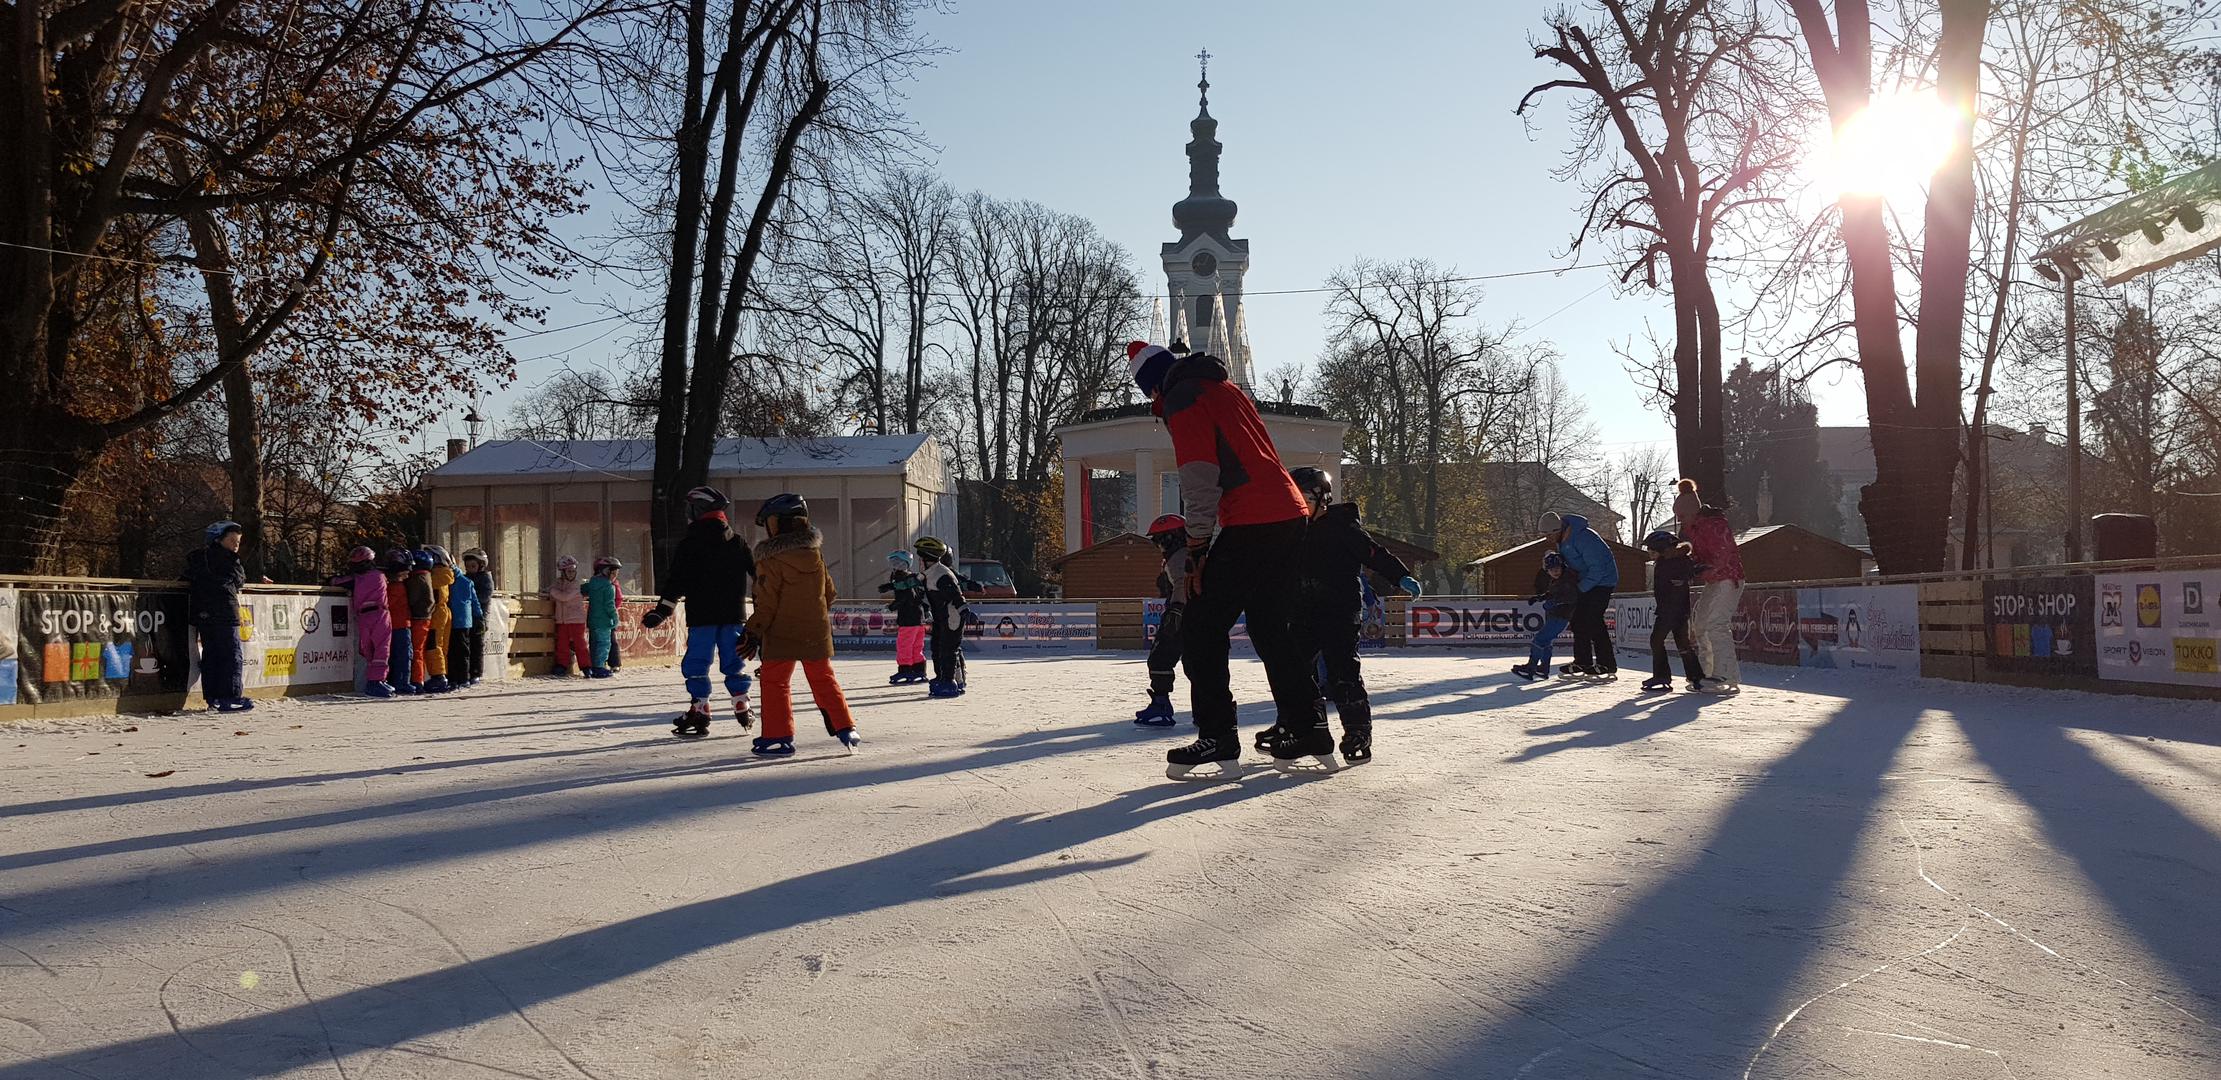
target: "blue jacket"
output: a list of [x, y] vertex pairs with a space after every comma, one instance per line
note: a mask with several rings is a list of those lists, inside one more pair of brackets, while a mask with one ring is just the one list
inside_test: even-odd
[[1616, 559], [1604, 539], [1590, 527], [1586, 518], [1576, 513], [1561, 516], [1561, 524], [1566, 528], [1566, 538], [1558, 547], [1559, 553], [1576, 573], [1583, 591], [1601, 588], [1616, 588], [1620, 580]]
[[468, 575], [458, 574], [450, 587], [450, 607], [453, 618], [453, 626], [458, 629], [471, 629], [483, 618], [484, 609], [482, 601], [478, 598], [476, 588]]

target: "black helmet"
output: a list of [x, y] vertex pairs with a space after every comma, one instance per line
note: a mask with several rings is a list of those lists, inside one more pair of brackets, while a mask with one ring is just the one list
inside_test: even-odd
[[806, 501], [802, 496], [791, 493], [781, 493], [766, 500], [759, 508], [755, 516], [755, 521], [758, 526], [765, 526], [770, 519], [777, 518], [783, 519], [808, 516], [809, 510]]
[[1653, 531], [1646, 536], [1643, 542], [1644, 547], [1654, 552], [1664, 553], [1675, 549], [1682, 542], [1679, 537], [1669, 530], [1659, 529]]
[[1330, 474], [1322, 469], [1306, 466], [1291, 470], [1289, 475], [1299, 490], [1308, 498], [1314, 498], [1323, 503], [1332, 501], [1333, 487], [1333, 480]]
[[699, 518], [708, 513], [725, 510], [730, 506], [730, 502], [724, 494], [716, 488], [705, 485], [696, 487], [686, 493], [685, 500], [688, 505], [690, 520]]

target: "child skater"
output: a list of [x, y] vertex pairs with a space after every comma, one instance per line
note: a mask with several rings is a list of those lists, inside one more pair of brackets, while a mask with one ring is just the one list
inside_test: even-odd
[[1692, 643], [1689, 628], [1692, 583], [1703, 568], [1691, 558], [1692, 546], [1668, 530], [1660, 529], [1648, 534], [1643, 545], [1652, 553], [1655, 612], [1650, 638], [1652, 657], [1652, 677], [1641, 685], [1645, 691], [1671, 691], [1673, 684], [1665, 643], [1670, 634], [1680, 653], [1690, 692], [1703, 689], [1704, 671]]
[[588, 607], [577, 572], [578, 560], [572, 555], [562, 555], [557, 561], [557, 579], [546, 589], [546, 594], [553, 603], [555, 627], [554, 657], [551, 675], [569, 677], [573, 664], [584, 672], [592, 663], [587, 638]]
[[[1422, 589], [1403, 562], [1377, 544], [1362, 525], [1356, 504], [1334, 502], [1331, 475], [1314, 467], [1298, 467], [1288, 475], [1306, 500], [1311, 519], [1297, 547], [1297, 583], [1290, 630], [1301, 656], [1317, 656], [1326, 673], [1325, 697], [1336, 705], [1344, 732], [1337, 748], [1346, 761], [1353, 764], [1370, 761], [1371, 712], [1357, 651], [1363, 605], [1358, 573], [1365, 567], [1391, 580], [1416, 600]], [[1260, 733], [1255, 744], [1282, 760], [1321, 755], [1317, 749], [1292, 745], [1282, 749], [1277, 726]], [[1324, 733], [1325, 717], [1321, 708], [1314, 729]]]
[[391, 645], [392, 627], [387, 608], [388, 580], [378, 567], [376, 553], [368, 546], [356, 546], [349, 554], [348, 572], [331, 578], [331, 585], [349, 590], [359, 653], [365, 662], [363, 694], [377, 698], [391, 698], [394, 689], [388, 684], [388, 651]]
[[[476, 684], [482, 664], [478, 652], [483, 642], [483, 633], [479, 627], [484, 618], [484, 607], [473, 578], [467, 571], [469, 561], [466, 557], [464, 568], [453, 570], [453, 577], [448, 586], [451, 629], [448, 638], [449, 685], [458, 689]], [[435, 548], [438, 558], [444, 560], [448, 557], [444, 548]]]
[[714, 655], [731, 698], [735, 718], [744, 731], [753, 725], [747, 697], [750, 683], [739, 648], [746, 628], [746, 597], [756, 569], [747, 541], [731, 529], [727, 513], [730, 501], [714, 487], [700, 486], [685, 494], [690, 524], [661, 579], [657, 606], [642, 616], [641, 626], [653, 630], [671, 615], [682, 598], [687, 606], [687, 640], [680, 668], [691, 700], [688, 711], [674, 723], [674, 734], [683, 740], [707, 737], [710, 719], [708, 671]]
[[433, 595], [425, 646], [426, 669], [430, 675], [425, 687], [427, 692], [441, 693], [459, 689], [459, 685], [449, 679], [448, 659], [451, 639], [455, 623], [452, 607], [453, 586], [458, 578], [445, 549], [437, 545], [426, 545], [421, 551], [431, 562], [428, 577]]
[[462, 554], [465, 576], [472, 584], [474, 596], [473, 620], [466, 634], [467, 662], [467, 681], [474, 686], [484, 675], [485, 641], [489, 619], [495, 602], [493, 577], [490, 571], [487, 553], [480, 549], [474, 548]]
[[408, 572], [404, 580], [410, 623], [412, 673], [416, 680], [416, 692], [421, 693], [438, 693], [444, 689], [444, 680], [435, 681], [429, 663], [429, 638], [436, 599], [431, 579], [432, 559], [428, 552], [420, 549], [407, 553]]
[[930, 633], [935, 677], [929, 686], [930, 696], [937, 698], [953, 698], [965, 694], [967, 681], [962, 652], [962, 630], [965, 605], [960, 582], [953, 568], [950, 549], [938, 538], [926, 535], [915, 542], [914, 551], [924, 563], [925, 590], [932, 620]]
[[1156, 586], [1166, 606], [1146, 660], [1149, 682], [1149, 705], [1135, 714], [1135, 723], [1147, 726], [1170, 726], [1176, 722], [1176, 713], [1170, 697], [1182, 653], [1186, 582], [1190, 566], [1186, 518], [1177, 514], [1164, 514], [1150, 525], [1147, 536], [1156, 544], [1164, 558]]
[[614, 556], [601, 556], [593, 564], [594, 575], [583, 584], [582, 591], [587, 603], [587, 625], [590, 643], [592, 667], [588, 673], [591, 678], [608, 678], [612, 676], [608, 660], [615, 650], [614, 633], [618, 615], [615, 575], [623, 566]]
[[1531, 640], [1529, 663], [1515, 666], [1510, 670], [1524, 680], [1549, 679], [1554, 643], [1568, 626], [1580, 596], [1579, 578], [1558, 552], [1552, 551], [1545, 555], [1542, 570], [1538, 571], [1536, 582], [1537, 594], [1529, 598], [1530, 602], [1544, 607], [1544, 623]]
[[925, 681], [926, 599], [923, 579], [913, 570], [913, 557], [910, 551], [895, 551], [886, 556], [890, 567], [887, 581], [879, 586], [879, 592], [893, 594], [887, 609], [895, 614], [898, 669], [888, 680], [890, 685], [902, 685]]
[[[614, 571], [610, 576], [617, 624], [621, 625], [623, 608], [626, 598], [622, 585]], [[621, 668], [621, 647], [613, 628], [611, 641], [605, 666], [613, 674]], [[614, 556], [608, 556], [614, 570], [621, 571], [623, 564]]]
[[391, 633], [389, 648], [389, 676], [395, 693], [414, 695], [420, 691], [415, 678], [419, 671], [414, 665], [414, 634], [408, 580], [412, 567], [410, 552], [399, 548], [388, 551], [382, 565], [387, 582], [386, 610], [390, 619]]
[[837, 593], [821, 556], [822, 536], [809, 522], [807, 502], [799, 495], [784, 493], [767, 500], [757, 511], [756, 521], [769, 535], [755, 550], [754, 610], [748, 618], [741, 653], [744, 659], [760, 656], [764, 707], [762, 735], [754, 740], [752, 752], [764, 757], [785, 757], [794, 754], [791, 680], [799, 663], [829, 733], [853, 753], [861, 741], [830, 662], [834, 652], [830, 607]]

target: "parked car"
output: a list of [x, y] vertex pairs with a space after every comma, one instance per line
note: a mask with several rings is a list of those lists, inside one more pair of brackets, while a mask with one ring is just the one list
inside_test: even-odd
[[1016, 584], [1000, 561], [960, 558], [958, 568], [965, 596], [975, 598], [1013, 598], [1017, 596]]

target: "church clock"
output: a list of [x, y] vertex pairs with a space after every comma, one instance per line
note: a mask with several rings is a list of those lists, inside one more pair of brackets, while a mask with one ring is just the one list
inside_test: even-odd
[[1200, 251], [1194, 255], [1191, 261], [1191, 270], [1196, 276], [1208, 278], [1215, 275], [1217, 268], [1217, 260], [1214, 254], [1208, 251]]

